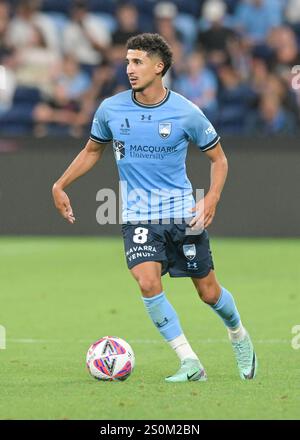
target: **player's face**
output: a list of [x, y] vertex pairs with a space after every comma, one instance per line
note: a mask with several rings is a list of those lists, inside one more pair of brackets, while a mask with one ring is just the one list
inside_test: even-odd
[[137, 92], [145, 90], [148, 87], [157, 79], [158, 75], [162, 72], [164, 65], [162, 61], [156, 56], [149, 56], [145, 51], [129, 49], [127, 53], [126, 62], [127, 60], [127, 73], [132, 89]]

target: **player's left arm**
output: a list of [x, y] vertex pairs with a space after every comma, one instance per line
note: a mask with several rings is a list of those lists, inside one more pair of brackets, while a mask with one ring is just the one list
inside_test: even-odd
[[212, 149], [205, 151], [206, 156], [210, 159], [211, 165], [210, 182], [210, 186], [209, 190], [204, 198], [204, 204], [203, 201], [198, 202], [193, 210], [191, 210], [197, 213], [190, 223], [191, 229], [199, 229], [203, 225], [205, 229], [211, 224], [215, 215], [217, 205], [220, 199], [223, 188], [226, 180], [228, 169], [228, 164], [226, 156], [219, 141], [218, 144]]

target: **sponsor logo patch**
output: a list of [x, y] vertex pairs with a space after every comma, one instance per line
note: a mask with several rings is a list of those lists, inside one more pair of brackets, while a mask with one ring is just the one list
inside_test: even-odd
[[198, 270], [198, 266], [196, 262], [187, 262], [187, 269], [190, 270]]
[[207, 135], [212, 134], [216, 135], [217, 134], [213, 126], [211, 124], [205, 131], [205, 132]]
[[116, 160], [118, 161], [124, 158], [125, 156], [125, 143], [121, 141], [115, 140], [113, 140], [113, 147]]

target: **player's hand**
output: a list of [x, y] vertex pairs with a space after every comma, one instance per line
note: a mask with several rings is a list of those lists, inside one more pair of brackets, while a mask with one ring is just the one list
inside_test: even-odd
[[65, 192], [54, 184], [52, 191], [55, 206], [63, 217], [70, 223], [73, 224], [75, 221], [75, 217], [74, 217], [72, 208], [70, 202], [69, 198]]
[[200, 201], [195, 205], [196, 206], [189, 211], [193, 213], [196, 212], [196, 214], [189, 224], [192, 230], [203, 229], [208, 227], [212, 222], [215, 215], [218, 199], [212, 195], [208, 194], [203, 198], [205, 199]]

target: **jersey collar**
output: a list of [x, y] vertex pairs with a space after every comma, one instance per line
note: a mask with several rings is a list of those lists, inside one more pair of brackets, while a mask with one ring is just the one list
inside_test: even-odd
[[155, 104], [149, 104], [149, 105], [141, 103], [135, 98], [135, 93], [133, 90], [131, 95], [133, 102], [137, 105], [144, 108], [155, 108], [160, 106], [164, 104], [169, 98], [170, 94], [170, 91], [167, 87], [166, 89], [166, 94], [164, 98], [159, 102]]

